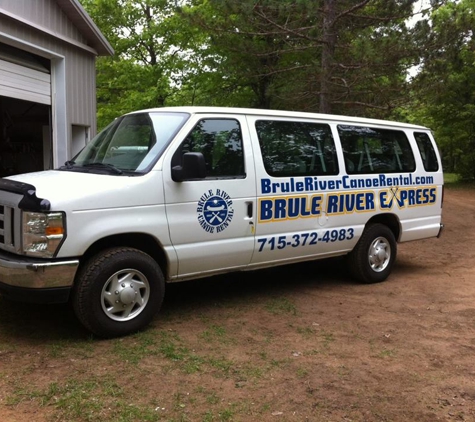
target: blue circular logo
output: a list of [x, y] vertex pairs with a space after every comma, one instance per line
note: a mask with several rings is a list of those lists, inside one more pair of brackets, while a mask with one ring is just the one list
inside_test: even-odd
[[226, 229], [229, 225], [232, 219], [234, 212], [232, 206], [233, 202], [230, 196], [223, 190], [217, 189], [216, 193], [210, 190], [203, 194], [198, 202], [197, 213], [198, 211], [198, 221], [201, 227], [208, 233], [218, 233]]
[[227, 204], [221, 197], [217, 196], [213, 196], [206, 201], [204, 205], [204, 217], [207, 223], [213, 226], [218, 226], [222, 224], [226, 219], [228, 212], [228, 208]]

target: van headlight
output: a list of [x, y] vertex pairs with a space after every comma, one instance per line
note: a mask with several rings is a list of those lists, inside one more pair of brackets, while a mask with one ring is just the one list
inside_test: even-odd
[[22, 239], [23, 251], [26, 255], [50, 258], [54, 256], [57, 251], [59, 246], [66, 234], [65, 225], [65, 217], [63, 213], [59, 212], [46, 213], [36, 212], [23, 212], [23, 224]]

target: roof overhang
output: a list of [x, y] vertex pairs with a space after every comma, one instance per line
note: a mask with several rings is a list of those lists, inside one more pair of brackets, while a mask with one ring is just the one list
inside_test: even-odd
[[86, 38], [88, 40], [88, 44], [97, 51], [98, 55], [102, 56], [113, 55], [114, 51], [112, 47], [105, 37], [79, 2], [78, 0], [55, 0], [58, 5], [71, 21]]

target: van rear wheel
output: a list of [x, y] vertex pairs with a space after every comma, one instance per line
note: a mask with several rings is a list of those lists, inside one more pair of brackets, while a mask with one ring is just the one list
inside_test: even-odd
[[397, 244], [393, 233], [387, 226], [378, 223], [372, 224], [366, 227], [361, 237], [353, 250], [349, 255], [349, 267], [351, 275], [357, 280], [364, 283], [375, 283], [385, 281], [390, 274], [397, 255]]
[[146, 326], [152, 319], [161, 306], [164, 295], [164, 278], [160, 268], [153, 258], [141, 251], [130, 248], [115, 248], [106, 250], [91, 258], [81, 269], [76, 279], [73, 295], [73, 305], [76, 315], [82, 324], [93, 333], [100, 337], [107, 338], [122, 336], [138, 331]]

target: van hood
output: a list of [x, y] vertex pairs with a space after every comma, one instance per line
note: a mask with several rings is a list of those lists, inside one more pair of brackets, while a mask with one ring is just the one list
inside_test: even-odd
[[[46, 210], [61, 211], [74, 211], [136, 206], [155, 205], [163, 202], [163, 189], [160, 176], [161, 172], [153, 171], [140, 176], [109, 175], [99, 174], [49, 170], [12, 176], [0, 180], [0, 189], [24, 195], [24, 199], [19, 203], [22, 209], [34, 211]], [[151, 183], [152, 189], [144, 186]]]

